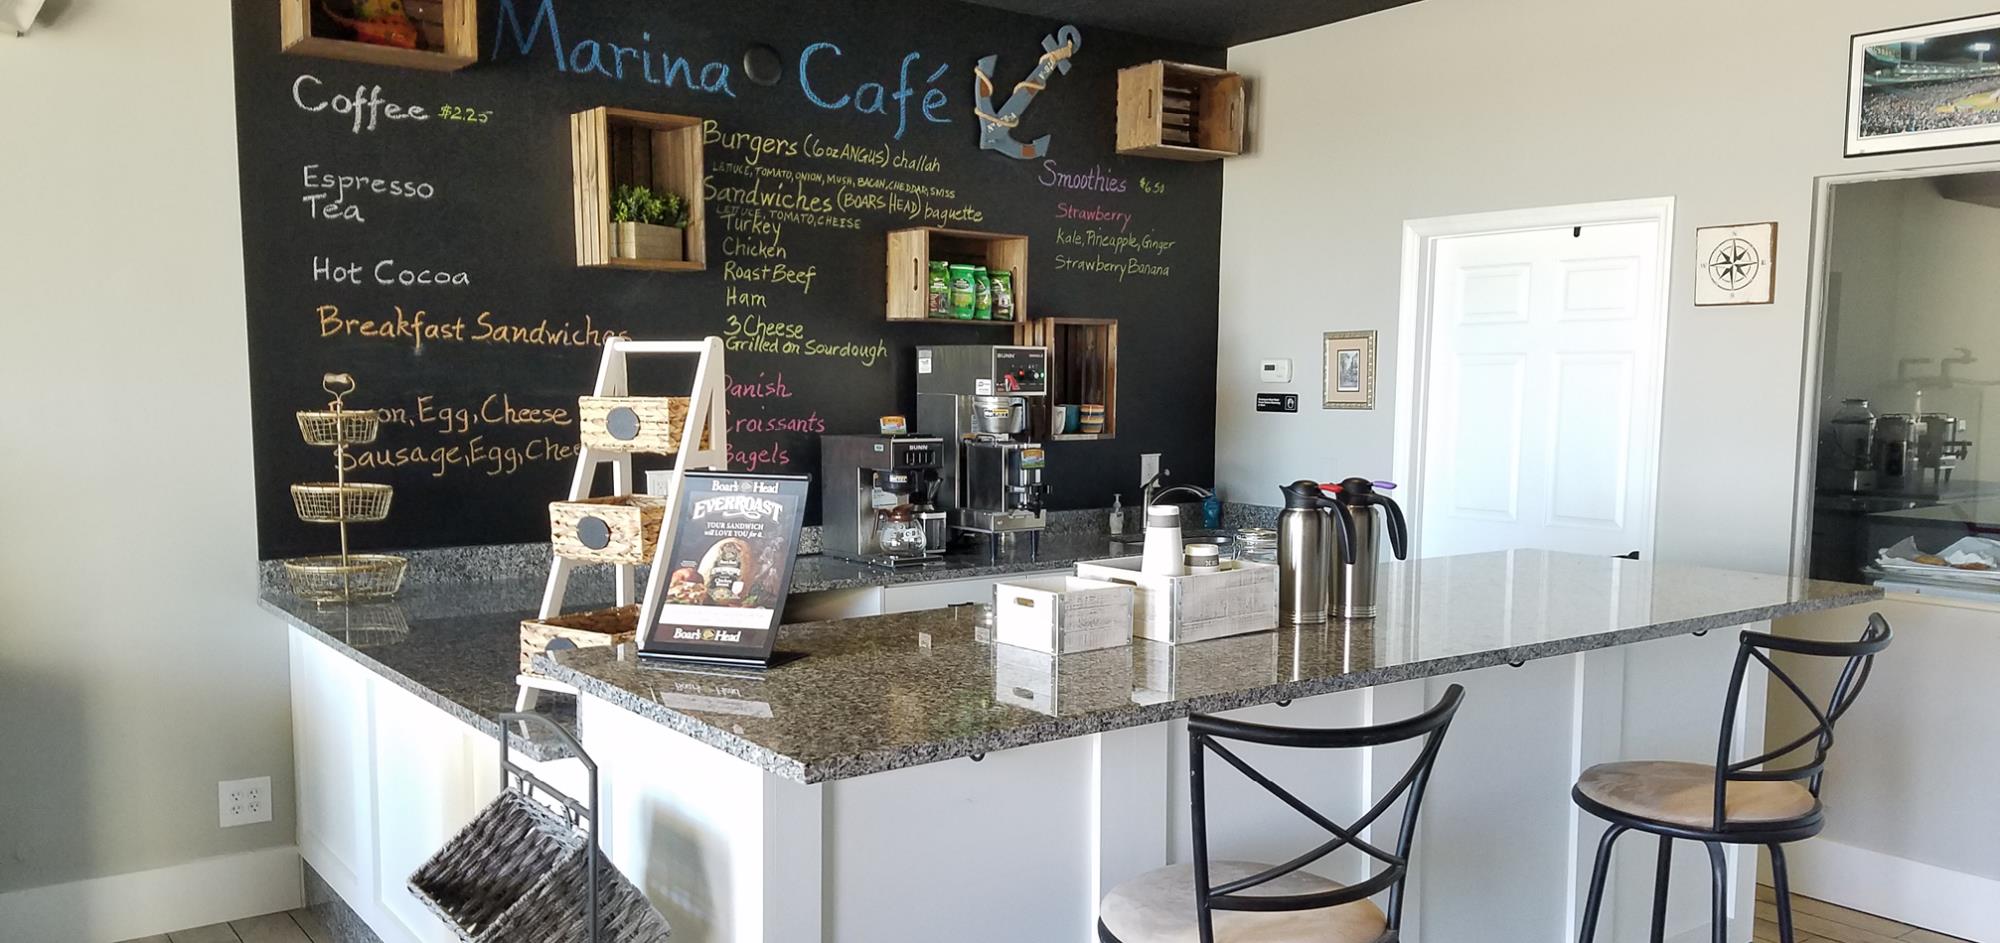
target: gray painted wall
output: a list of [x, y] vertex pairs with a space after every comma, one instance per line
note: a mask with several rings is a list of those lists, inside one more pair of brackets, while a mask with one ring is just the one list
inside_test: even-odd
[[[245, 333], [228, 3], [74, 0], [56, 25], [22, 39], [0, 38], [0, 398], [0, 523], [0, 714], [8, 725], [0, 766], [0, 892], [161, 867], [230, 852], [292, 844], [294, 835], [285, 635], [276, 621], [256, 611]], [[271, 774], [276, 821], [224, 831], [217, 826], [217, 780]]]
[[[1991, 11], [1973, 0], [1768, 0], [1748, 4], [1727, 0], [1426, 0], [1412, 5], [1232, 50], [1231, 65], [1252, 77], [1252, 155], [1228, 162], [1225, 179], [1217, 470], [1229, 500], [1274, 502], [1276, 483], [1303, 476], [1387, 475], [1391, 472], [1402, 224], [1405, 220], [1528, 207], [1665, 196], [1678, 199], [1665, 391], [1657, 548], [1661, 558], [1776, 572], [1789, 567], [1806, 324], [1806, 284], [1815, 176], [2000, 158], [1992, 147], [1845, 160], [1841, 157], [1849, 38], [1852, 33]], [[1369, 412], [1304, 410], [1297, 416], [1253, 412], [1259, 358], [1295, 357], [1298, 393], [1316, 393], [1321, 331], [1372, 328], [1383, 332], [1377, 409]], [[1689, 264], [1695, 226], [1765, 220], [1781, 223], [1775, 305], [1695, 309]]]

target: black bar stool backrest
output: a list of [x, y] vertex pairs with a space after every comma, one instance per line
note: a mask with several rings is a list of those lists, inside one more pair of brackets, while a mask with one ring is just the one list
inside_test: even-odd
[[[1192, 837], [1197, 911], [1201, 943], [1213, 943], [1212, 910], [1287, 911], [1318, 909], [1358, 901], [1388, 889], [1387, 929], [1399, 930], [1403, 888], [1422, 797], [1442, 739], [1463, 697], [1463, 687], [1453, 683], [1436, 705], [1419, 716], [1381, 725], [1351, 728], [1284, 728], [1229, 720], [1201, 714], [1189, 716]], [[1204, 766], [1207, 753], [1213, 753], [1262, 788], [1331, 834], [1332, 838], [1283, 863], [1243, 878], [1212, 887], [1209, 882]], [[1343, 827], [1315, 810], [1245, 762], [1220, 742], [1225, 740], [1304, 749], [1346, 749], [1388, 745], [1423, 738], [1421, 751], [1401, 778], [1355, 822]], [[1296, 871], [1347, 845], [1384, 865], [1364, 882], [1323, 892], [1284, 896], [1249, 896], [1242, 892]], [[1407, 792], [1408, 796], [1393, 853], [1363, 839], [1360, 835]]]
[[[1817, 798], [1836, 722], [1851, 706], [1869, 678], [1875, 655], [1891, 644], [1891, 627], [1881, 613], [1872, 613], [1862, 634], [1855, 642], [1831, 642], [1788, 638], [1745, 630], [1741, 636], [1722, 719], [1715, 770], [1714, 831], [1726, 831], [1726, 783], [1747, 781], [1806, 781], [1808, 790]], [[1815, 720], [1811, 728], [1797, 738], [1753, 757], [1730, 764], [1734, 721], [1738, 711], [1746, 668], [1754, 659], [1807, 709]], [[1847, 660], [1823, 709], [1797, 681], [1775, 663], [1767, 652], [1780, 652], [1817, 657], [1842, 658]], [[1788, 756], [1811, 746], [1810, 758], [1796, 765], [1764, 770], [1750, 769]]]

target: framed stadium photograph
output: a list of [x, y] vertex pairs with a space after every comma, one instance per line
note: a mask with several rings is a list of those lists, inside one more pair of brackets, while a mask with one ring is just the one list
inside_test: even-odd
[[2000, 142], [2000, 13], [1979, 16], [1856, 35], [1852, 38], [1845, 157]]

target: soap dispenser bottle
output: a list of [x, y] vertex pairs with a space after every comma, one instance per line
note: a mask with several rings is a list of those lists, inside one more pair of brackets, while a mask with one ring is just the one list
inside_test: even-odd
[[1107, 529], [1109, 534], [1114, 536], [1123, 535], [1125, 512], [1122, 506], [1122, 494], [1114, 494], [1114, 502], [1108, 516]]

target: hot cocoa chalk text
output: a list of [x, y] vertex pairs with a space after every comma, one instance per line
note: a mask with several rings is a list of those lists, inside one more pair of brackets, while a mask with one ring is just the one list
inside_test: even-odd
[[[677, 55], [650, 31], [641, 31], [636, 41], [563, 35], [557, 0], [499, 0], [491, 57], [495, 62], [509, 55], [529, 57], [546, 54], [557, 72], [737, 97], [731, 64], [723, 59]], [[807, 102], [824, 110], [847, 110], [894, 120], [893, 138], [900, 141], [916, 117], [931, 124], [949, 124], [950, 97], [939, 85], [949, 73], [949, 64], [909, 51], [892, 69], [863, 65], [857, 74], [836, 43], [823, 41], [806, 44], [798, 59], [798, 89]]]

